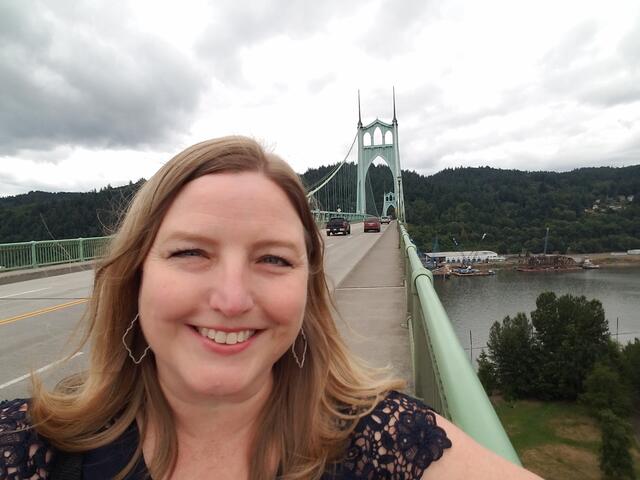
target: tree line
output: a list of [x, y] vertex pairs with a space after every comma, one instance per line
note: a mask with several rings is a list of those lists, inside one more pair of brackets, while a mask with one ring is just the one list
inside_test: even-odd
[[585, 404], [599, 423], [602, 434], [602, 444], [600, 452], [600, 465], [605, 479], [631, 479], [635, 477], [630, 449], [632, 442], [631, 427], [629, 421], [631, 414], [640, 407], [640, 342], [637, 338], [624, 347], [611, 340], [604, 310], [600, 301], [596, 299], [588, 300], [583, 296], [564, 295], [559, 297], [553, 292], [544, 292], [536, 299], [536, 308], [529, 317], [524, 313], [508, 316], [491, 326], [486, 352], [482, 352], [478, 361], [478, 375], [488, 394], [499, 392], [507, 399], [530, 399], [576, 401]]
[[[446, 169], [434, 175], [424, 176], [412, 171], [402, 171], [402, 177], [405, 197], [405, 207], [410, 235], [421, 251], [431, 251], [437, 237], [439, 251], [472, 250], [492, 250], [502, 254], [517, 254], [525, 251], [539, 253], [543, 251], [546, 228], [550, 229], [547, 251], [562, 253], [589, 253], [627, 250], [640, 247], [640, 165], [618, 168], [612, 167], [582, 168], [567, 172], [532, 172], [498, 169], [487, 167]], [[368, 172], [378, 212], [382, 212], [384, 192], [393, 191], [394, 182], [390, 169], [383, 165], [371, 165]], [[305, 172], [302, 178], [308, 186], [314, 185], [331, 172], [336, 166], [325, 166]]]
[[35, 191], [26, 194], [0, 198], [0, 243], [7, 243], [72, 238], [84, 238], [105, 236], [113, 233], [121, 215], [127, 207], [132, 197], [145, 180], [141, 179], [137, 182], [120, 187], [107, 186], [99, 190], [81, 193], [62, 192], [54, 193]]
[[[496, 169], [487, 167], [446, 169], [434, 175], [424, 176], [412, 171], [402, 171], [407, 219], [411, 236], [421, 250], [430, 251], [437, 237], [440, 250], [493, 250], [503, 254], [542, 251], [546, 228], [550, 228], [548, 252], [583, 253], [626, 250], [640, 247], [640, 165], [622, 168], [604, 167], [579, 169], [569, 172], [528, 172]], [[35, 192], [0, 199], [0, 243], [105, 235], [112, 230], [123, 208], [144, 180], [121, 187], [109, 187], [84, 193], [57, 193]], [[378, 212], [382, 212], [384, 191], [392, 191], [394, 182], [388, 166], [372, 165], [368, 173]], [[300, 176], [307, 187], [314, 185], [336, 167], [332, 165], [309, 170]], [[355, 206], [355, 189], [345, 203]], [[356, 169], [352, 164], [344, 170]]]

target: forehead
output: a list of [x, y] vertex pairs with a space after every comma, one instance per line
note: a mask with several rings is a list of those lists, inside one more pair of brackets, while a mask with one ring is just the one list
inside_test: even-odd
[[173, 201], [162, 222], [159, 233], [169, 228], [177, 228], [206, 229], [210, 227], [218, 230], [223, 227], [229, 229], [252, 226], [271, 231], [281, 230], [286, 235], [298, 234], [303, 235], [304, 231], [302, 223], [290, 200], [282, 188], [263, 174], [258, 172], [244, 172], [236, 173], [227, 172], [215, 174], [209, 174], [198, 178], [186, 184]]

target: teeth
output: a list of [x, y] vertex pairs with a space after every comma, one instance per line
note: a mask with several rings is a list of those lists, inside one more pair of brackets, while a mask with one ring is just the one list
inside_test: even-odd
[[198, 330], [201, 335], [210, 339], [219, 344], [233, 345], [237, 343], [241, 343], [247, 340], [255, 334], [255, 330], [247, 330], [236, 332], [230, 332], [218, 331], [203, 327], [198, 328]]

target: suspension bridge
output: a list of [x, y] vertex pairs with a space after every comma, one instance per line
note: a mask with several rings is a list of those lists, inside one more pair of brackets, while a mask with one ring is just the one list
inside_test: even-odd
[[[363, 126], [359, 95], [357, 131], [344, 158], [308, 188], [308, 199], [319, 223], [337, 214], [353, 220], [352, 235], [325, 239], [325, 269], [336, 300], [339, 317], [337, 322], [350, 349], [374, 366], [390, 365], [396, 374], [406, 379], [413, 394], [422, 398], [483, 445], [515, 463], [520, 462], [455, 333], [433, 286], [433, 275], [423, 265], [405, 227], [405, 209], [394, 91], [392, 121], [388, 123], [377, 119]], [[81, 317], [91, 288], [93, 259], [101, 256], [109, 240], [105, 237], [0, 245], [0, 300], [0, 399], [27, 395], [29, 372], [55, 370], [50, 383], [82, 366], [86, 356], [80, 351], [61, 368], [57, 368], [69, 333]], [[374, 192], [368, 171], [376, 160], [382, 160], [389, 168], [392, 179], [389, 191]], [[397, 219], [377, 234], [365, 234], [359, 221], [370, 215], [387, 215]]]

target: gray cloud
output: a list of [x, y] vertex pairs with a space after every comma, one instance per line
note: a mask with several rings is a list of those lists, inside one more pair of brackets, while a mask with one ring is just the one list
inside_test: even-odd
[[596, 46], [596, 38], [598, 31], [596, 20], [589, 20], [576, 25], [565, 34], [563, 39], [550, 51], [545, 56], [541, 62], [542, 66], [548, 70], [563, 69], [567, 68], [583, 57], [591, 54]]
[[127, 12], [111, 3], [93, 2], [89, 5], [82, 2], [1, 2], [0, 7], [0, 73], [2, 84], [0, 91], [0, 154], [12, 154], [23, 149], [46, 149], [65, 144], [96, 148], [138, 148], [174, 140], [188, 128], [191, 114], [195, 111], [204, 83], [201, 74], [191, 61], [161, 39], [126, 29]]
[[378, 8], [370, 29], [360, 37], [360, 43], [364, 51], [376, 57], [386, 58], [405, 50], [411, 45], [418, 30], [423, 29], [428, 23], [437, 19], [441, 16], [442, 0], [406, 0], [399, 2], [392, 0], [382, 0]]
[[599, 56], [597, 38], [598, 30], [595, 20], [583, 23], [570, 31], [559, 45], [546, 55], [541, 64], [545, 76], [541, 86], [550, 97], [573, 99], [577, 102], [602, 107], [610, 107], [615, 105], [632, 103], [640, 100], [640, 57], [637, 46], [640, 41], [640, 16], [634, 26], [625, 36], [616, 50], [611, 52], [605, 57]]
[[285, 0], [246, 2], [239, 2], [235, 0], [224, 0], [215, 2], [215, 9], [212, 13], [211, 24], [198, 43], [196, 49], [199, 55], [212, 65], [212, 75], [223, 81], [244, 82], [239, 56], [243, 49], [252, 46], [270, 38], [280, 35], [293, 39], [307, 38], [324, 30], [337, 11], [342, 15], [348, 15], [354, 8], [353, 3], [336, 0], [324, 0], [320, 2], [292, 2]]

